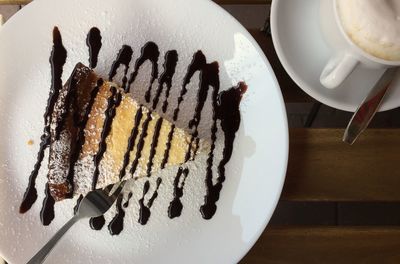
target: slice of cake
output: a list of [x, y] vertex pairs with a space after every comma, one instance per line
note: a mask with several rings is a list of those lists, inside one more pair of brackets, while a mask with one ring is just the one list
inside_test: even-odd
[[136, 177], [148, 177], [166, 167], [182, 164], [194, 158], [195, 154], [209, 148], [208, 143], [200, 139], [192, 140], [191, 135], [160, 116], [155, 112], [137, 103], [130, 95], [125, 93], [113, 83], [101, 80], [91, 69], [79, 63], [75, 68], [69, 80], [60, 92], [51, 121], [51, 137], [48, 178], [50, 193], [57, 201], [71, 196], [75, 193], [82, 193], [119, 181], [123, 178]]

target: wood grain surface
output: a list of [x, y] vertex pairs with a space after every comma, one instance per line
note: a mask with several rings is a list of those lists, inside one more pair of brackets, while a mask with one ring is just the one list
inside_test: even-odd
[[[244, 4], [248, 5], [253, 4], [268, 4], [272, 1], [270, 0], [215, 0], [213, 1], [219, 4]], [[12, 4], [18, 5], [23, 4], [27, 4], [32, 1], [30, 0], [0, 0], [0, 5], [14, 5]]]
[[23, 5], [27, 4], [32, 1], [30, 0], [0, 0], [0, 5]]
[[341, 141], [344, 129], [290, 129], [290, 155], [286, 181], [281, 198], [285, 200], [305, 201], [400, 201], [400, 129], [368, 129], [352, 147]]
[[241, 262], [242, 263], [256, 264], [281, 263], [311, 264], [348, 263], [354, 264], [359, 263], [400, 263], [400, 227], [268, 227], [253, 248]]

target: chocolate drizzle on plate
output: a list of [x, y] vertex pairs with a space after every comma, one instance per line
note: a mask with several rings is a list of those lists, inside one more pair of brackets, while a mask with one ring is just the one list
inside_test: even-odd
[[55, 217], [54, 210], [55, 199], [51, 196], [48, 183], [47, 185], [46, 183], [45, 192], [45, 197], [43, 201], [43, 205], [40, 214], [40, 218], [43, 225], [45, 226], [49, 225], [54, 218]]
[[88, 121], [90, 113], [93, 107], [96, 98], [99, 92], [100, 88], [103, 84], [102, 78], [98, 79], [96, 85], [92, 90], [90, 94], [90, 98], [85, 110], [85, 112], [81, 121], [79, 122], [78, 127], [79, 130], [78, 135], [76, 141], [77, 142], [76, 147], [72, 150], [71, 155], [69, 167], [70, 168], [68, 172], [67, 179], [71, 186], [71, 196], [72, 196], [74, 188], [73, 184], [74, 180], [74, 169], [73, 169], [75, 164], [78, 160], [83, 146], [85, 143], [85, 139], [84, 130]]
[[[215, 213], [217, 208], [216, 203], [219, 199], [220, 192], [224, 181], [225, 181], [225, 165], [231, 158], [235, 136], [240, 124], [240, 112], [239, 107], [242, 96], [247, 91], [247, 86], [243, 83], [239, 83], [238, 86], [222, 92], [218, 95], [214, 93], [213, 100], [214, 108], [212, 132], [212, 144], [210, 153], [207, 162], [206, 183], [207, 193], [204, 199], [204, 203], [200, 208], [203, 218], [208, 219], [212, 218]], [[221, 124], [224, 135], [224, 143], [223, 156], [218, 166], [219, 174], [217, 178], [217, 182], [214, 184], [212, 180], [213, 175], [212, 170], [214, 155], [217, 128], [216, 123], [217, 118], [221, 120]]]
[[90, 218], [89, 223], [90, 227], [94, 230], [101, 230], [102, 228], [105, 224], [105, 220], [104, 216], [100, 216], [98, 217]]
[[128, 166], [130, 154], [134, 147], [134, 144], [136, 141], [137, 136], [139, 132], [139, 126], [141, 122], [143, 114], [141, 106], [136, 113], [135, 116], [134, 125], [129, 138], [128, 141], [127, 149], [124, 155], [123, 163], [122, 167], [120, 171], [119, 179], [121, 180], [125, 175], [127, 166]]
[[196, 52], [190, 65], [185, 76], [180, 94], [178, 98], [178, 104], [175, 110], [174, 111], [173, 119], [175, 122], [178, 118], [180, 110], [180, 106], [183, 101], [185, 96], [187, 92], [187, 86], [190, 82], [191, 79], [195, 72], [199, 71], [203, 71], [202, 70], [206, 64], [206, 59], [204, 55], [201, 51], [197, 51], [199, 52]]
[[154, 160], [153, 160], [156, 153], [156, 149], [158, 144], [158, 141], [160, 133], [163, 120], [162, 118], [159, 118], [155, 126], [155, 132], [154, 132], [150, 150], [150, 154], [147, 166], [147, 177], [150, 177], [152, 168], [153, 166]]
[[189, 171], [187, 168], [183, 169], [184, 168], [180, 167], [175, 178], [174, 183], [174, 190], [173, 199], [170, 203], [168, 210], [168, 215], [170, 219], [180, 216], [182, 211], [183, 207], [182, 203], [180, 199], [183, 195], [183, 190], [185, 183], [187, 177], [189, 173]]
[[96, 68], [98, 61], [98, 57], [102, 44], [101, 40], [102, 40], [101, 34], [99, 29], [95, 27], [91, 28], [87, 36], [87, 38], [86, 42], [88, 46], [89, 50], [89, 63], [91, 69]]
[[150, 210], [152, 206], [155, 199], [157, 198], [158, 194], [158, 190], [160, 185], [162, 181], [161, 178], [158, 178], [156, 184], [156, 188], [152, 196], [151, 197], [148, 201], [146, 205], [145, 204], [145, 197], [149, 190], [150, 186], [150, 185], [149, 181], [146, 181], [143, 188], [143, 195], [139, 202], [140, 209], [139, 210], [139, 217], [138, 221], [141, 225], [145, 225], [148, 221], [152, 212]]
[[110, 92], [111, 90], [111, 95], [108, 99], [107, 107], [105, 111], [105, 116], [102, 133], [101, 134], [101, 139], [99, 143], [98, 151], [94, 158], [95, 170], [93, 174], [92, 189], [96, 189], [99, 173], [99, 166], [105, 152], [107, 148], [106, 139], [110, 132], [113, 119], [116, 113], [116, 108], [120, 105], [122, 98], [121, 94], [115, 87], [111, 87]]
[[168, 105], [168, 100], [170, 93], [170, 92], [172, 85], [172, 79], [175, 73], [176, 66], [178, 61], [178, 54], [176, 50], [171, 50], [166, 53], [165, 58], [165, 62], [163, 66], [165, 71], [161, 74], [159, 82], [159, 86], [154, 97], [153, 102], [153, 109], [155, 109], [159, 101], [159, 98], [163, 90], [164, 85], [166, 86], [165, 95], [165, 99], [162, 106], [162, 111], [165, 113], [167, 109]]
[[63, 67], [66, 61], [67, 56], [67, 52], [63, 45], [60, 32], [58, 28], [54, 26], [53, 33], [53, 47], [49, 61], [50, 61], [51, 67], [52, 81], [48, 100], [44, 116], [44, 130], [41, 139], [40, 148], [38, 153], [36, 162], [29, 178], [29, 183], [24, 195], [20, 208], [20, 213], [25, 213], [30, 209], [37, 199], [37, 191], [35, 186], [37, 177], [44, 157], [45, 151], [50, 143], [50, 127], [51, 117], [62, 86], [62, 79]]
[[49, 145], [50, 140], [50, 136], [45, 134], [43, 134], [41, 138], [41, 142], [39, 151], [37, 156], [37, 160], [33, 170], [29, 178], [29, 181], [28, 186], [25, 192], [19, 211], [21, 213], [25, 213], [30, 209], [37, 199], [38, 196], [35, 184], [36, 184], [36, 179], [45, 153], [44, 153], [46, 149]]
[[[220, 193], [225, 177], [225, 167], [232, 155], [235, 136], [240, 124], [239, 104], [248, 87], [243, 83], [224, 91], [220, 92], [219, 67], [217, 62], [208, 63], [203, 51], [197, 51], [194, 55], [181, 85], [176, 107], [173, 111], [172, 121], [177, 121], [181, 110], [180, 108], [188, 92], [188, 86], [197, 71], [200, 81], [194, 108], [194, 114], [187, 124], [191, 135], [185, 155], [185, 163], [195, 158], [199, 149], [199, 127], [204, 106], [210, 97], [212, 109], [212, 116], [210, 126], [211, 137], [210, 148], [207, 159], [205, 180], [206, 192], [200, 211], [204, 219], [211, 219], [216, 211]], [[164, 114], [168, 109], [172, 84], [178, 61], [178, 54], [176, 50], [167, 51], [164, 57], [163, 71], [160, 76], [156, 90], [152, 92], [153, 84], [159, 75], [158, 64], [160, 53], [158, 46], [153, 42], [147, 42], [143, 47], [128, 81], [128, 73], [133, 54], [132, 47], [123, 45], [113, 63], [108, 76], [110, 81], [114, 79], [120, 66], [124, 66], [122, 87], [127, 93], [137, 77], [141, 66], [148, 60], [152, 66], [150, 83], [143, 98], [151, 107], [147, 111], [141, 104], [132, 118], [133, 126], [127, 144], [118, 178], [123, 179], [130, 163], [129, 177], [133, 177], [141, 159], [150, 123], [154, 119], [153, 112], [157, 107], [164, 91], [164, 100], [161, 107]], [[44, 128], [37, 160], [31, 175], [20, 209], [21, 214], [27, 212], [38, 198], [35, 183], [46, 149], [51, 143], [50, 127], [52, 115], [62, 87], [61, 77], [67, 56], [59, 31], [56, 26], [53, 31], [53, 48], [50, 58], [52, 78], [50, 93], [44, 117]], [[85, 129], [96, 98], [103, 83], [103, 79], [97, 79], [90, 89], [90, 96], [83, 109], [78, 103], [77, 79], [71, 78], [68, 84], [65, 97], [65, 107], [57, 118], [55, 138], [59, 138], [65, 126], [68, 111], [72, 111], [73, 123], [78, 132], [72, 143], [67, 180], [70, 185], [72, 197], [74, 178], [74, 168], [80, 156], [85, 140]], [[100, 164], [107, 149], [106, 139], [111, 131], [112, 123], [122, 99], [122, 92], [115, 87], [110, 87], [98, 149], [93, 158], [94, 170], [92, 182], [92, 189], [96, 188], [100, 171]], [[181, 165], [173, 182], [173, 198], [168, 208], [168, 217], [173, 218], [178, 217], [182, 214], [183, 206], [181, 199], [184, 194], [184, 186], [190, 171], [189, 166]], [[151, 208], [157, 197], [159, 188], [162, 182], [161, 178], [157, 178], [152, 195], [146, 202], [145, 197], [149, 195], [150, 181], [144, 183], [142, 197], [139, 201], [139, 223], [145, 226], [151, 214]], [[113, 236], [123, 231], [125, 211], [134, 195], [130, 192], [127, 196], [125, 202], [122, 193], [118, 198], [116, 204], [116, 214], [108, 225], [108, 229]], [[98, 62], [98, 57], [102, 44], [101, 32], [96, 28], [92, 28], [87, 35], [87, 44], [89, 48], [89, 62], [91, 68], [95, 68]], [[150, 177], [153, 172], [154, 161], [164, 119], [159, 117], [154, 126], [146, 169], [146, 176]], [[43, 205], [41, 212], [41, 222], [48, 226], [54, 217], [54, 208], [55, 202], [48, 184], [46, 184]], [[163, 170], [168, 162], [176, 128], [175, 124], [171, 124], [160, 166]], [[218, 162], [216, 156], [216, 143], [219, 128], [223, 131], [224, 141], [222, 157]], [[99, 231], [105, 224], [104, 216], [89, 219], [91, 228]], [[83, 196], [79, 196], [74, 212], [78, 209]], [[133, 161], [130, 161], [131, 152], [137, 147]], [[218, 168], [215, 174], [213, 167]]]
[[[60, 118], [56, 121], [55, 136], [55, 140], [59, 140], [62, 131], [65, 127], [66, 120], [68, 115], [70, 111], [70, 106], [76, 107], [77, 91], [77, 81], [75, 78], [71, 78], [67, 86], [68, 86], [67, 92], [65, 98], [65, 106], [62, 110], [61, 108]], [[74, 111], [74, 116], [73, 120], [75, 125], [79, 122], [76, 117], [76, 115], [77, 111]], [[76, 76], [75, 75], [76, 68], [75, 68], [73, 74], [72, 72], [72, 76]]]
[[142, 131], [137, 145], [137, 149], [134, 161], [133, 160], [132, 165], [130, 171], [130, 172], [132, 175], [134, 174], [139, 163], [139, 159], [141, 158], [143, 148], [145, 143], [145, 139], [147, 135], [147, 132], [149, 124], [152, 118], [151, 116], [151, 112], [149, 111], [146, 116], [146, 118], [143, 123], [142, 126]]
[[138, 59], [135, 64], [134, 70], [130, 77], [127, 88], [126, 92], [129, 92], [131, 84], [134, 82], [138, 74], [138, 72], [143, 63], [149, 60], [152, 64], [151, 80], [147, 91], [146, 92], [145, 98], [147, 102], [150, 102], [150, 98], [151, 88], [153, 84], [153, 83], [158, 77], [158, 61], [159, 55], [160, 53], [157, 45], [153, 42], [147, 42], [142, 48], [140, 57]]
[[175, 129], [175, 125], [173, 124], [169, 132], [167, 141], [166, 146], [166, 147], [163, 158], [161, 165], [161, 168], [164, 169], [167, 162], [168, 162], [169, 154], [171, 147], [172, 140], [174, 133]]
[[[211, 139], [211, 148], [207, 160], [206, 177], [205, 181], [207, 190], [207, 194], [205, 197], [205, 204], [199, 208], [204, 219], [210, 219], [215, 214], [216, 208], [216, 203], [219, 198], [219, 193], [222, 186], [222, 181], [214, 187], [212, 180], [213, 176], [213, 172], [212, 168], [215, 154], [214, 153], [216, 145], [217, 133], [217, 119], [218, 117], [216, 113], [218, 94], [220, 86], [219, 79], [219, 72], [218, 63], [215, 62], [208, 64], [204, 55], [200, 50], [194, 56], [191, 64], [185, 77], [184, 82], [178, 102], [178, 106], [174, 113], [174, 120], [177, 119], [179, 112], [179, 107], [187, 90], [186, 86], [189, 84], [191, 79], [196, 71], [200, 71], [200, 82], [197, 97], [197, 102], [194, 115], [192, 119], [189, 123], [189, 127], [193, 129], [191, 141], [189, 146], [191, 147], [198, 135], [198, 128], [201, 117], [201, 113], [205, 104], [210, 87], [212, 88], [212, 93], [211, 98], [213, 111], [212, 116]], [[191, 151], [188, 149], [186, 159], [188, 159]]]
[[228, 90], [221, 92], [218, 96], [218, 105], [216, 113], [219, 120], [221, 120], [221, 126], [225, 136], [224, 141], [223, 157], [218, 166], [219, 175], [223, 179], [225, 179], [225, 166], [229, 161], [232, 155], [233, 149], [233, 145], [236, 133], [238, 131], [240, 124], [240, 111], [239, 106], [243, 95], [247, 90], [247, 86], [244, 82], [240, 82], [237, 87], [233, 87]]
[[124, 92], [128, 92], [126, 88], [128, 69], [129, 71], [129, 65], [131, 61], [133, 53], [133, 51], [131, 47], [126, 45], [123, 45], [117, 56], [116, 60], [113, 62], [109, 75], [109, 80], [113, 82], [113, 79], [117, 73], [117, 69], [122, 65], [124, 65], [125, 66], [124, 71], [124, 75], [122, 81], [122, 88], [126, 91]]
[[131, 199], [133, 195], [132, 192], [129, 192], [126, 202], [123, 204], [123, 207], [126, 208], [129, 206], [130, 199]]
[[122, 206], [123, 195], [121, 193], [117, 199], [116, 204], [117, 212], [113, 219], [110, 222], [108, 226], [109, 231], [111, 235], [118, 235], [123, 229], [123, 220], [125, 216], [125, 212]]

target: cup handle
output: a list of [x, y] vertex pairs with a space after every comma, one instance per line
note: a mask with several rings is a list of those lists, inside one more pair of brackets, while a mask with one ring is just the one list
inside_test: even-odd
[[352, 72], [358, 64], [359, 62], [354, 56], [349, 53], [345, 52], [345, 53], [335, 55], [335, 56], [331, 57], [326, 65], [323, 70], [320, 77], [320, 81], [322, 85], [329, 89], [332, 89], [338, 87]]

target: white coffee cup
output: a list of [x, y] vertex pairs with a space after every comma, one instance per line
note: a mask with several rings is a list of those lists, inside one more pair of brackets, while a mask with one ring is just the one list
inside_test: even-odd
[[400, 61], [395, 61], [385, 60], [371, 55], [355, 44], [345, 31], [342, 25], [341, 19], [339, 15], [337, 0], [321, 0], [321, 16], [320, 21], [321, 25], [321, 29], [327, 43], [334, 51], [332, 56], [328, 61], [321, 74], [320, 81], [323, 86], [330, 89], [338, 87], [353, 71], [357, 67], [362, 67], [380, 69], [385, 69], [391, 67], [396, 67], [400, 66]]

